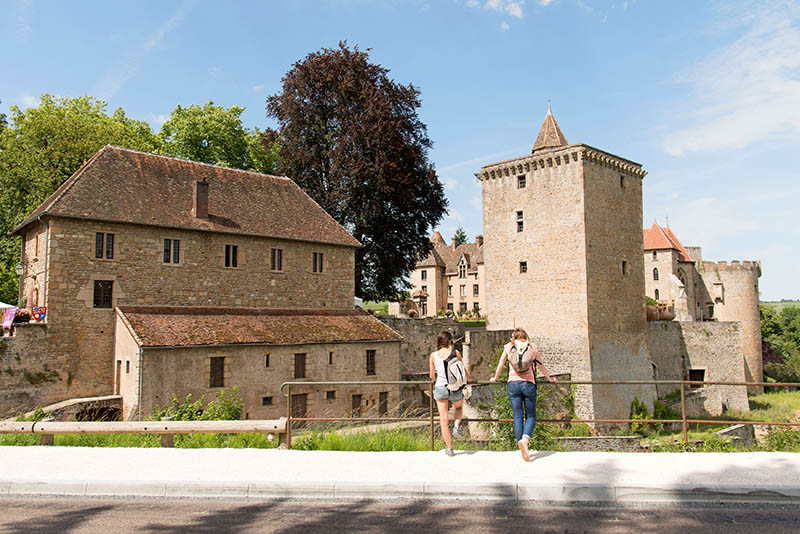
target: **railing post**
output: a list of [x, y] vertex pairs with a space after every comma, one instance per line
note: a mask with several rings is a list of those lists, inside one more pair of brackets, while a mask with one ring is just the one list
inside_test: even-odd
[[[174, 448], [174, 434], [161, 434], [161, 447]], [[172, 416], [161, 417], [161, 421], [173, 421], [176, 419]]]
[[430, 441], [430, 450], [433, 451], [435, 450], [435, 441], [434, 436], [435, 432], [434, 421], [434, 382], [430, 380], [429, 385], [429, 407]]
[[[54, 446], [54, 434], [42, 434], [40, 438], [40, 445], [45, 446]], [[55, 421], [55, 418], [51, 416], [41, 419], [43, 423]]]
[[686, 414], [685, 391], [685, 381], [681, 381], [681, 406], [682, 428], [684, 445], [688, 447], [688, 439], [687, 418]]
[[291, 431], [291, 415], [292, 407], [291, 384], [287, 384], [287, 415], [286, 438], [286, 445], [287, 449], [291, 449], [291, 442], [292, 438]]

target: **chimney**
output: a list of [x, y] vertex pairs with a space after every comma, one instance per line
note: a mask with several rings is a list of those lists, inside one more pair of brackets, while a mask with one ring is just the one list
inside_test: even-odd
[[483, 245], [483, 236], [481, 235], [476, 235], [476, 243], [478, 247], [482, 247]]
[[194, 185], [193, 204], [192, 212], [195, 218], [208, 220], [208, 202], [209, 184], [204, 179], [201, 181], [196, 181]]
[[451, 237], [451, 242], [452, 250], [454, 250], [454, 252], [457, 248], [457, 240], [454, 236], [452, 239]]

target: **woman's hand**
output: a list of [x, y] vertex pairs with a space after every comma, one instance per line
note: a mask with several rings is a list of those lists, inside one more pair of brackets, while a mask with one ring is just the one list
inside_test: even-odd
[[491, 377], [490, 380], [490, 382], [496, 382], [497, 378], [495, 377]]
[[556, 382], [556, 378], [552, 376], [548, 376], [547, 378], [549, 382]]

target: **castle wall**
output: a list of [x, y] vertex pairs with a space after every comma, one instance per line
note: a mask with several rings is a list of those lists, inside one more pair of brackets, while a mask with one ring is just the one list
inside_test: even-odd
[[[714, 315], [720, 321], [740, 321], [742, 325], [742, 349], [744, 354], [745, 374], [747, 381], [762, 382], [763, 378], [760, 317], [758, 305], [759, 300], [758, 279], [761, 273], [760, 262], [734, 261], [729, 263], [725, 262], [704, 262], [702, 274], [706, 287], [715, 282], [721, 282], [723, 293], [720, 300], [713, 292], [711, 298], [715, 298]], [[761, 392], [763, 388], [753, 387], [750, 392]]]
[[[653, 375], [647, 346], [646, 327], [642, 224], [642, 176], [593, 158], [584, 162], [585, 213], [586, 229], [586, 290], [587, 294], [591, 373], [592, 380], [651, 380]], [[595, 417], [599, 419], [626, 418], [630, 412], [631, 403], [635, 397], [649, 405], [656, 394], [654, 385], [591, 385]]]
[[[430, 353], [436, 350], [436, 337], [442, 330], [448, 330], [456, 340], [465, 337], [465, 327], [454, 319], [437, 318], [417, 319], [377, 316], [378, 319], [403, 336], [401, 351], [401, 374], [429, 373], [429, 359]], [[460, 349], [461, 341], [457, 341], [456, 348]]]
[[[688, 369], [703, 369], [705, 373], [704, 381], [724, 381], [743, 382], [745, 377], [742, 352], [743, 332], [742, 324], [735, 322], [699, 322], [653, 321], [648, 323], [648, 337], [651, 356], [656, 368], [656, 376], [658, 380], [675, 380], [688, 379]], [[742, 411], [749, 411], [749, 405], [746, 387], [732, 386], [705, 386], [702, 398], [703, 411], [711, 415], [721, 415], [725, 407]], [[659, 397], [663, 397], [679, 389], [678, 385], [659, 385], [658, 390]]]
[[[220, 390], [236, 387], [240, 389], [239, 396], [243, 399], [245, 417], [251, 419], [272, 419], [286, 416], [287, 400], [280, 391], [281, 383], [288, 381], [398, 381], [400, 365], [400, 342], [384, 342], [380, 343], [349, 343], [279, 346], [242, 346], [147, 349], [143, 350], [143, 364], [142, 409], [145, 416], [157, 406], [168, 404], [173, 394], [183, 401], [189, 393], [195, 400], [204, 395], [206, 401], [212, 401]], [[386, 392], [389, 413], [395, 413], [401, 402], [400, 386], [375, 384], [350, 386], [320, 385], [292, 386], [291, 395], [306, 394], [307, 417], [350, 416], [353, 394], [362, 394], [361, 413], [378, 413], [380, 392]], [[225, 357], [224, 387], [209, 387], [211, 357]], [[294, 353], [306, 353], [305, 378], [294, 379]], [[376, 350], [376, 375], [366, 376], [366, 350]], [[263, 397], [271, 397], [271, 404], [264, 406]], [[334, 391], [334, 399], [327, 399], [327, 391]], [[270, 355], [270, 366], [266, 366], [266, 353]]]

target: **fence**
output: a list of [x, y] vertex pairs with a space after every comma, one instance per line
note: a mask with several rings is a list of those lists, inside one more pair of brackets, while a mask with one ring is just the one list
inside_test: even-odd
[[[291, 448], [292, 422], [399, 422], [428, 422], [430, 431], [430, 449], [435, 450], [435, 425], [433, 397], [434, 381], [325, 381], [313, 382], [309, 381], [295, 382], [290, 381], [282, 384], [280, 390], [287, 400], [286, 417], [287, 447]], [[428, 417], [296, 417], [292, 415], [292, 399], [291, 390], [293, 386], [303, 387], [318, 386], [350, 386], [373, 385], [428, 386], [429, 410]], [[651, 424], [681, 424], [684, 444], [688, 446], [688, 425], [693, 424], [783, 426], [785, 427], [800, 427], [800, 422], [795, 423], [760, 421], [732, 421], [686, 418], [686, 386], [731, 386], [799, 388], [799, 383], [698, 381], [684, 380], [604, 380], [600, 381], [561, 381], [555, 382], [537, 381], [537, 385], [610, 385], [614, 386], [631, 385], [680, 385], [681, 419], [537, 419], [537, 422], [553, 423], [622, 424], [638, 423]], [[514, 419], [486, 418], [463, 418], [462, 422], [491, 422], [512, 423]], [[482, 381], [470, 383], [476, 385], [503, 385], [503, 383]]]

